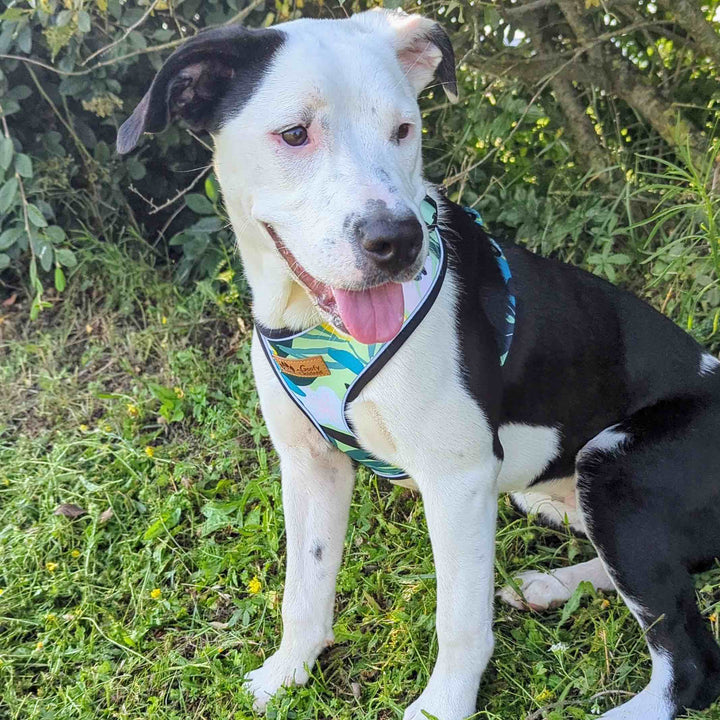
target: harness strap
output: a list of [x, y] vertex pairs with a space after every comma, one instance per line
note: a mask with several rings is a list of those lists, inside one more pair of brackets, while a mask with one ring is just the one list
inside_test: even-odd
[[[406, 318], [398, 335], [387, 343], [363, 344], [326, 323], [298, 332], [267, 329], [256, 323], [259, 340], [271, 367], [288, 394], [328, 442], [377, 474], [390, 479], [408, 478], [404, 471], [378, 459], [362, 448], [346, 416], [346, 408], [394, 355], [416, 328], [431, 308], [441, 289], [447, 266], [445, 246], [437, 226], [438, 208], [433, 199], [427, 196], [420, 207], [430, 238], [428, 257], [421, 273], [412, 281], [403, 284]], [[515, 299], [508, 288], [504, 325], [496, 328], [501, 365], [506, 360], [513, 334], [515, 313]], [[511, 276], [508, 264], [499, 245], [491, 239], [493, 249], [507, 289]], [[468, 210], [480, 225], [482, 221], [477, 211]]]

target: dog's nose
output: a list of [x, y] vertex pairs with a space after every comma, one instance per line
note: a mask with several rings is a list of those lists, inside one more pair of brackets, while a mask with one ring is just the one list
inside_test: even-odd
[[361, 221], [358, 228], [358, 233], [360, 244], [366, 256], [371, 260], [374, 265], [390, 274], [394, 274], [408, 268], [415, 262], [423, 243], [423, 233], [421, 225], [414, 215], [408, 215], [399, 218], [387, 212], [381, 212], [373, 215]]

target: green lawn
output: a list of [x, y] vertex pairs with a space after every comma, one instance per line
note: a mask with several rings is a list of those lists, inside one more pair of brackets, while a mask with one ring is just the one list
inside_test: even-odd
[[[260, 415], [248, 360], [249, 318], [242, 299], [228, 283], [204, 284], [183, 295], [153, 269], [148, 254], [107, 245], [86, 253], [79, 279], [33, 324], [27, 318], [27, 300], [0, 308], [0, 715], [17, 720], [253, 718], [252, 706], [240, 683], [244, 671], [257, 666], [279, 641], [284, 542], [277, 462]], [[308, 688], [290, 690], [267, 714], [272, 718], [397, 719], [426, 682], [435, 652], [433, 566], [421, 502], [412, 494], [363, 473], [359, 476], [337, 602], [336, 645], [324, 654]], [[477, 718], [511, 720], [518, 718], [589, 718], [645, 686], [650, 665], [639, 630], [620, 600], [587, 592], [560, 610], [537, 616], [497, 606], [497, 650], [482, 685]], [[496, 581], [521, 569], [555, 567], [591, 557], [589, 544], [566, 533], [544, 529], [514, 512], [502, 498]], [[717, 636], [720, 608], [719, 569], [698, 579], [698, 596]], [[694, 717], [720, 718], [720, 707]]]

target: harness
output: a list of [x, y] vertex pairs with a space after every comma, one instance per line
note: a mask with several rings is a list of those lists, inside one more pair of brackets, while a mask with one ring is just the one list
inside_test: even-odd
[[[364, 344], [326, 323], [296, 333], [286, 330], [272, 330], [257, 326], [259, 340], [273, 370], [288, 394], [328, 442], [379, 476], [394, 480], [408, 477], [404, 471], [377, 458], [362, 448], [346, 417], [346, 408], [399, 349], [430, 310], [441, 289], [447, 266], [446, 248], [437, 226], [437, 204], [428, 195], [422, 203], [420, 210], [429, 232], [429, 253], [422, 270], [414, 280], [403, 283], [405, 319], [400, 332], [386, 343]], [[516, 301], [510, 289], [511, 271], [502, 250], [496, 241], [489, 239], [505, 285], [504, 316], [497, 321], [491, 320], [495, 329], [501, 365], [506, 361], [514, 333]], [[476, 210], [467, 209], [478, 225], [484, 224]]]

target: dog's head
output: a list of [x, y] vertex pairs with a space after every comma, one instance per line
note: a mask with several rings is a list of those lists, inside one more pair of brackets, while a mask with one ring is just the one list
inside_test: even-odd
[[193, 127], [210, 130], [215, 142], [215, 164], [227, 207], [239, 236], [249, 224], [262, 229], [257, 238], [265, 250], [283, 258], [288, 276], [301, 283], [318, 307], [341, 321], [354, 336], [368, 343], [392, 338], [402, 321], [402, 294], [399, 283], [412, 279], [422, 267], [427, 251], [427, 232], [418, 209], [427, 191], [421, 169], [421, 118], [416, 98], [420, 91], [435, 81], [452, 100], [457, 96], [453, 49], [440, 25], [421, 16], [387, 11], [369, 11], [345, 20], [299, 20], [272, 29], [250, 30], [235, 26], [206, 31], [191, 39], [168, 59], [136, 110], [120, 129], [117, 146], [120, 153], [132, 151], [143, 132], [160, 132], [172, 117], [181, 117]]

